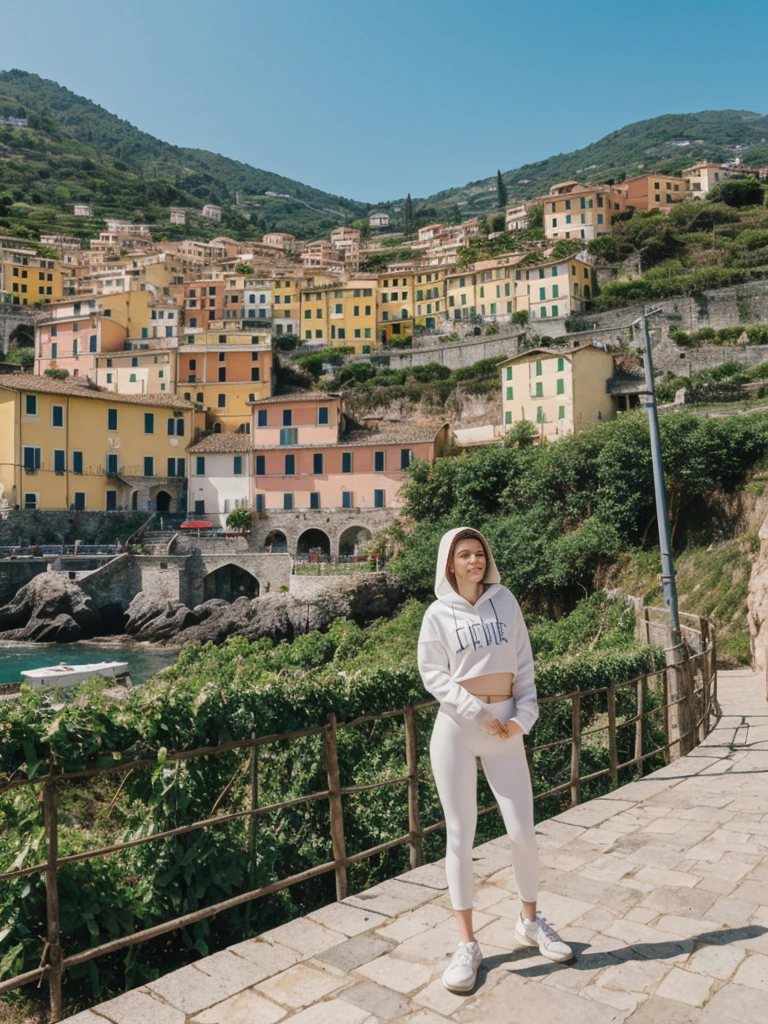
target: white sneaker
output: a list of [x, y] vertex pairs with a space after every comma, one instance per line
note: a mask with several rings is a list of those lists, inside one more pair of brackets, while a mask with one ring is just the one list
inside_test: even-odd
[[534, 921], [525, 921], [521, 915], [518, 919], [515, 931], [516, 937], [522, 945], [529, 947], [538, 947], [541, 954], [553, 961], [562, 962], [572, 959], [574, 955], [572, 950], [560, 937], [543, 915], [537, 913]]
[[443, 984], [449, 991], [461, 993], [468, 992], [474, 987], [478, 970], [483, 958], [478, 943], [474, 941], [469, 943], [460, 942], [450, 964], [443, 974], [442, 978]]

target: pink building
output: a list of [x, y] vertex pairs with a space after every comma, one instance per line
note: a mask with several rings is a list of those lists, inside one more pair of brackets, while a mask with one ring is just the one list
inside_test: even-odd
[[95, 301], [72, 303], [55, 307], [51, 315], [39, 321], [36, 331], [35, 362], [35, 374], [42, 375], [47, 368], [65, 370], [73, 377], [96, 377], [96, 356], [102, 353], [122, 351], [127, 335], [126, 328], [104, 314], [103, 308]]
[[448, 424], [407, 425], [389, 424], [377, 430], [347, 428], [341, 395], [318, 392], [306, 392], [263, 399], [252, 404], [254, 510], [268, 513], [272, 510], [351, 508], [360, 509], [400, 507], [399, 492], [405, 478], [404, 472], [415, 459], [431, 461], [445, 450], [448, 439]]

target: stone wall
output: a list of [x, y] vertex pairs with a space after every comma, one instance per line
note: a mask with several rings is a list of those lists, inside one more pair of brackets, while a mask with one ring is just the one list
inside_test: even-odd
[[144, 586], [138, 558], [129, 554], [120, 554], [104, 565], [85, 575], [79, 577], [77, 581], [80, 587], [93, 601], [97, 609], [113, 608], [125, 611], [133, 598]]
[[360, 423], [368, 419], [414, 424], [445, 420], [454, 429], [466, 428], [493, 423], [501, 424], [502, 418], [501, 388], [497, 387], [491, 392], [483, 394], [466, 394], [460, 389], [454, 392], [445, 404], [434, 405], [427, 402], [413, 402], [406, 398], [395, 399], [383, 405], [369, 405], [369, 395], [364, 392], [350, 391], [347, 400], [347, 410], [351, 418]]
[[59, 544], [73, 544], [77, 539], [86, 544], [111, 543], [125, 540], [147, 520], [148, 516], [146, 512], [67, 511], [11, 510], [0, 518], [0, 545]]
[[33, 558], [21, 560], [0, 561], [0, 608], [11, 600], [15, 594], [32, 579], [41, 573], [46, 572], [51, 562], [50, 558]]
[[[488, 358], [509, 358], [518, 352], [518, 339], [522, 331], [516, 326], [514, 332], [502, 329], [498, 335], [485, 335], [455, 342], [446, 342], [422, 346], [408, 350], [390, 350], [385, 357], [389, 368], [396, 370], [431, 363], [439, 363], [453, 369], [460, 368]], [[376, 364], [380, 362], [380, 357], [375, 359]]]
[[[376, 573], [358, 573], [346, 575], [323, 576], [291, 575], [289, 587], [291, 596], [306, 602], [315, 602], [321, 600], [326, 595], [347, 589], [351, 583], [362, 577], [375, 579]], [[379, 573], [379, 577], [385, 577], [386, 573]]]

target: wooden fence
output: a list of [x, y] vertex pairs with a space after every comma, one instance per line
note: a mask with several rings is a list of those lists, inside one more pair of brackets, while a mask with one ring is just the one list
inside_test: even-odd
[[[181, 761], [241, 750], [250, 752], [250, 800], [248, 809], [220, 815], [120, 843], [60, 857], [58, 853], [58, 792], [63, 783], [156, 765], [156, 759], [142, 759], [108, 768], [49, 774], [39, 779], [12, 781], [0, 787], [0, 794], [24, 786], [40, 787], [45, 831], [46, 861], [0, 874], [0, 882], [43, 873], [46, 881], [47, 933], [38, 968], [0, 982], [0, 993], [35, 982], [48, 984], [52, 1024], [61, 1020], [63, 1012], [62, 981], [67, 969], [190, 925], [230, 909], [329, 872], [334, 872], [337, 900], [347, 897], [347, 866], [408, 843], [412, 868], [421, 865], [423, 837], [445, 826], [444, 819], [422, 828], [420, 817], [419, 787], [433, 780], [418, 777], [416, 712], [436, 706], [432, 700], [381, 714], [360, 717], [341, 724], [331, 712], [325, 725], [284, 734], [256, 736], [211, 747], [168, 753], [166, 761]], [[58, 873], [61, 866], [102, 857], [137, 846], [244, 818], [252, 864], [255, 856], [257, 816], [315, 800], [328, 800], [333, 859], [220, 902], [92, 948], [64, 955], [60, 923]], [[582, 785], [606, 774], [617, 787], [620, 770], [634, 767], [641, 776], [646, 761], [661, 754], [671, 760], [689, 751], [707, 735], [718, 717], [715, 633], [708, 620], [696, 618], [694, 625], [687, 625], [682, 645], [667, 649], [667, 667], [623, 682], [538, 699], [545, 712], [549, 704], [571, 701], [571, 736], [529, 748], [529, 754], [570, 745], [570, 775], [569, 780], [535, 795], [536, 801], [560, 793], [573, 807], [580, 802]], [[365, 785], [341, 786], [336, 738], [340, 730], [399, 716], [404, 718], [406, 775]], [[258, 753], [262, 745], [316, 735], [323, 736], [327, 788], [279, 803], [259, 806]], [[347, 854], [344, 827], [344, 798], [351, 795], [407, 782], [408, 832], [360, 852]], [[580, 775], [581, 747], [588, 736], [606, 732], [610, 766], [586, 775]], [[606, 703], [606, 723], [582, 731], [582, 700], [603, 693]], [[644, 753], [644, 725], [651, 715], [664, 713], [666, 742]], [[616, 705], [617, 692], [634, 689], [637, 714], [617, 722]], [[617, 729], [635, 725], [633, 757], [619, 763]], [[648, 709], [645, 700], [649, 687], [663, 687], [664, 702]], [[495, 804], [479, 810], [482, 815], [497, 810]]]

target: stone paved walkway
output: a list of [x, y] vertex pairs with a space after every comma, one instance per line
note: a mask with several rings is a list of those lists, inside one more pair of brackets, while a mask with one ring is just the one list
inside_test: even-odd
[[428, 865], [207, 958], [72, 1018], [67, 1024], [377, 1024], [386, 1020], [414, 1024], [551, 1021], [598, 1024], [628, 1020], [636, 1024], [723, 1024], [768, 1022], [768, 715], [762, 676], [728, 671], [719, 678], [723, 718], [708, 740], [689, 756], [644, 779], [537, 825], [543, 870], [540, 906], [579, 954], [573, 965], [557, 965], [516, 946], [512, 927], [518, 911], [507, 841], [495, 840], [476, 849], [476, 927], [485, 958], [475, 993], [467, 997], [447, 993], [439, 979], [457, 940], [441, 866]]

